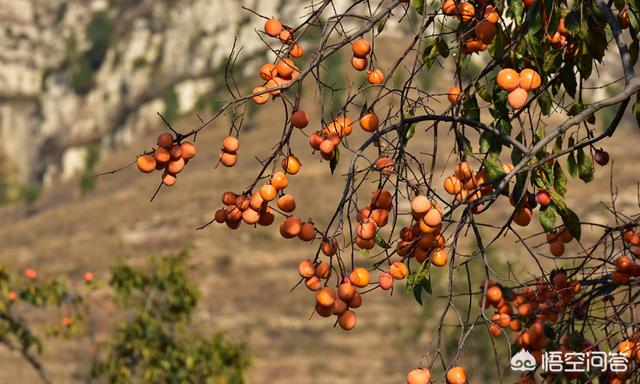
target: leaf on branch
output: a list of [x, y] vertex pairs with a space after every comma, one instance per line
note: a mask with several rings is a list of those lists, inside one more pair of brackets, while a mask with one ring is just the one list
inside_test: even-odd
[[375, 244], [384, 249], [389, 249], [390, 247], [390, 245], [384, 240], [380, 234], [376, 234], [375, 238], [374, 239]]
[[581, 236], [581, 228], [580, 221], [576, 213], [567, 207], [563, 197], [556, 192], [552, 190], [550, 193], [553, 205], [555, 205], [556, 209], [558, 213], [561, 217], [563, 221], [564, 225], [571, 234], [575, 239], [580, 240]]
[[502, 58], [504, 56], [505, 38], [504, 33], [498, 23], [496, 30], [496, 34], [492, 42], [489, 47], [489, 53], [494, 59], [498, 58]]
[[493, 182], [498, 180], [506, 174], [503, 168], [502, 164], [497, 157], [489, 156], [484, 160], [483, 165], [489, 181]]
[[543, 71], [546, 73], [556, 72], [558, 68], [560, 68], [562, 64], [562, 57], [561, 52], [551, 52], [544, 56]]
[[575, 36], [582, 29], [583, 25], [581, 21], [581, 13], [578, 11], [573, 11], [568, 13], [565, 17], [564, 23], [568, 34], [571, 36]]
[[575, 212], [568, 208], [563, 211], [559, 212], [563, 220], [564, 225], [569, 231], [575, 239], [580, 240], [581, 234], [581, 229], [580, 222], [579, 218]]
[[557, 215], [556, 207], [552, 204], [550, 204], [545, 207], [541, 208], [538, 215], [539, 221], [541, 225], [545, 232], [550, 232], [555, 226]]
[[412, 290], [413, 290], [414, 297], [417, 303], [421, 305], [423, 305], [422, 296], [422, 291], [423, 289], [421, 285], [414, 285]]
[[378, 34], [382, 32], [384, 30], [386, 23], [386, 22], [388, 18], [384, 18], [379, 22], [377, 26], [377, 30]]
[[335, 146], [334, 151], [334, 156], [331, 160], [330, 162], [330, 166], [331, 174], [333, 174], [339, 162], [340, 158], [340, 151], [338, 147], [339, 146]]
[[480, 136], [479, 140], [480, 146], [479, 152], [485, 154], [485, 153], [500, 154], [502, 145], [500, 138], [492, 132], [488, 131], [484, 131]]
[[[586, 109], [585, 105], [581, 103], [575, 103], [575, 104], [571, 106], [571, 107], [567, 113], [570, 116], [574, 116], [580, 113]], [[586, 121], [591, 124], [595, 124], [596, 120], [595, 119], [595, 115], [592, 114], [587, 117]]]
[[567, 163], [569, 174], [574, 178], [576, 177], [578, 173], [577, 168], [577, 163], [574, 155], [572, 151], [568, 156], [567, 159]]
[[412, 124], [407, 130], [406, 134], [405, 135], [405, 142], [407, 142], [412, 138], [413, 138], [415, 134], [415, 130], [416, 124]]
[[[637, 41], [637, 33], [633, 32], [636, 31], [640, 30], [640, 23], [639, 14], [637, 6], [636, 1], [634, 1], [636, 0], [632, 1], [629, 8], [628, 9], [627, 8], [628, 12], [630, 27], [634, 30], [631, 34], [632, 38]], [[635, 62], [632, 63], [635, 64]]]
[[437, 49], [436, 41], [431, 39], [430, 40], [426, 40], [423, 44], [424, 47], [422, 53], [422, 59], [425, 64], [425, 70], [428, 71], [434, 63], [436, 58], [439, 53]]
[[424, 0], [413, 0], [412, 2], [412, 6], [416, 12], [420, 15], [423, 15], [424, 9]]
[[502, 92], [500, 88], [496, 85], [493, 91], [493, 103], [494, 109], [492, 109], [492, 116], [496, 119], [501, 118], [505, 120], [510, 120], [509, 114], [509, 110], [507, 107], [507, 92]]
[[429, 276], [429, 268], [430, 264], [427, 260], [427, 262], [423, 263], [417, 271], [414, 271], [408, 276], [407, 281], [406, 289], [407, 293], [412, 292], [417, 302], [423, 306], [422, 295], [423, 290], [427, 292], [428, 294], [432, 294], [432, 289], [431, 282]]
[[514, 202], [515, 201], [520, 201], [521, 198], [525, 191], [525, 187], [527, 176], [526, 174], [522, 173], [516, 175], [516, 183], [513, 189], [513, 193], [512, 193]]
[[[416, 123], [414, 123], [407, 127], [403, 124], [403, 130], [399, 130], [401, 145], [406, 145], [409, 140], [415, 135], [415, 131]], [[414, 117], [415, 113], [414, 109], [409, 107], [405, 107], [403, 111], [403, 119], [410, 119]]]
[[577, 83], [576, 77], [572, 66], [565, 65], [562, 70], [560, 75], [562, 83], [567, 93], [573, 98], [575, 98]]
[[638, 55], [640, 48], [640, 44], [637, 38], [633, 38], [632, 42], [629, 46], [629, 51], [631, 58], [631, 64], [634, 65], [637, 63], [638, 59]]
[[558, 161], [555, 161], [553, 170], [554, 178], [554, 190], [563, 197], [566, 193], [567, 178]]
[[552, 100], [549, 94], [545, 91], [543, 91], [539, 98], [537, 100], [543, 114], [543, 115], [547, 116], [551, 113]]
[[438, 52], [443, 58], [447, 58], [449, 56], [450, 52], [449, 47], [444, 38], [440, 36], [439, 35], [436, 39], [436, 45]]
[[462, 137], [461, 139], [463, 148], [462, 148], [465, 153], [469, 155], [473, 155], [473, 148], [472, 148], [470, 140], [466, 137]]
[[561, 135], [562, 136], [558, 136], [554, 142], [554, 145], [552, 149], [552, 154], [556, 154], [560, 152], [562, 148], [563, 140], [563, 136]]
[[587, 183], [593, 180], [594, 170], [593, 161], [591, 156], [585, 153], [584, 148], [579, 148], [577, 152], [578, 152], [577, 159], [578, 157], [578, 173], [580, 179]]
[[463, 105], [463, 116], [471, 120], [480, 121], [480, 111], [475, 94], [472, 94], [465, 98]]
[[476, 92], [480, 97], [483, 100], [487, 102], [491, 102], [492, 100], [491, 92], [489, 90], [488, 86], [485, 84], [476, 83], [475, 86]]
[[[514, 147], [511, 153], [511, 160], [513, 165], [517, 165], [523, 158], [523, 153], [519, 149], [515, 148]], [[516, 140], [521, 143], [522, 143], [522, 133], [520, 133], [516, 136]]]
[[496, 124], [496, 128], [506, 135], [510, 137], [512, 130], [512, 126], [510, 122], [510, 121], [511, 120], [499, 118]]

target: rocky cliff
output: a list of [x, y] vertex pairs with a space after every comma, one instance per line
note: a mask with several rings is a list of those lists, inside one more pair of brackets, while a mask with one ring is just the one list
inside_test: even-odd
[[156, 111], [174, 115], [192, 110], [217, 88], [223, 86], [220, 72], [231, 50], [235, 35], [242, 41], [245, 61], [262, 54], [261, 42], [255, 35], [255, 25], [261, 23], [257, 17], [241, 8], [242, 4], [267, 15], [290, 15], [292, 24], [302, 10], [298, 1], [172, 0], [0, 0], [0, 148], [3, 170], [10, 170], [20, 183], [49, 183], [70, 177], [84, 167], [87, 148], [92, 145], [104, 150], [129, 143], [141, 132], [157, 121]]

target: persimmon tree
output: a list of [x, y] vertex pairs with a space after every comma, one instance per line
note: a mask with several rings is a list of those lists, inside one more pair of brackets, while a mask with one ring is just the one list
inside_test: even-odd
[[[58, 279], [50, 279], [39, 276], [37, 270], [30, 268], [25, 269], [22, 275], [13, 273], [10, 269], [0, 265], [0, 345], [18, 353], [26, 362], [34, 368], [43, 382], [47, 383], [51, 382], [38, 356], [43, 350], [42, 336], [38, 334], [40, 330], [47, 336], [67, 337], [75, 334], [77, 321], [82, 319], [86, 310], [86, 306], [82, 295], [74, 290], [68, 282]], [[53, 321], [37, 321], [33, 315], [35, 311], [43, 312], [50, 315]], [[90, 283], [93, 277], [90, 273], [84, 276], [86, 282]]]
[[[347, 331], [357, 325], [356, 311], [369, 296], [397, 288], [403, 279], [420, 304], [433, 279], [445, 280], [449, 288], [438, 324], [417, 369], [407, 374], [408, 383], [426, 383], [437, 378], [431, 372], [441, 371], [448, 384], [466, 383], [468, 373], [458, 363], [472, 334], [490, 333], [499, 377], [510, 356], [497, 356], [496, 344], [504, 343], [531, 351], [539, 365], [543, 351], [621, 351], [631, 360], [627, 372], [591, 371], [576, 373], [529, 372], [520, 378], [520, 383], [568, 381], [637, 382], [640, 334], [634, 319], [640, 233], [635, 232], [639, 215], [617, 211], [614, 198], [609, 204], [613, 223], [604, 226], [583, 221], [565, 199], [572, 194], [566, 185], [571, 177], [590, 183], [598, 167], [609, 163], [609, 154], [600, 148], [602, 141], [616, 133], [640, 84], [634, 69], [638, 57], [639, 7], [638, 1], [575, 0], [441, 1], [359, 0], [346, 2], [308, 1], [301, 18], [295, 20], [245, 9], [261, 19], [255, 30], [272, 60], [260, 67], [247, 94], [234, 70], [242, 42], [236, 42], [224, 70], [229, 100], [193, 130], [179, 132], [171, 126], [158, 138], [157, 147], [138, 156], [136, 165], [143, 173], [162, 172], [158, 190], [174, 185], [194, 155], [196, 135], [224, 115], [232, 119], [218, 155], [219, 163], [228, 168], [242, 160], [240, 142], [251, 104], [276, 103], [286, 117], [269, 153], [256, 161], [256, 174], [243, 191], [228, 191], [221, 196], [221, 206], [200, 229], [219, 223], [229, 227], [278, 225], [282, 237], [315, 244], [299, 267], [300, 285], [313, 292], [315, 312]], [[304, 168], [297, 154], [310, 149], [326, 164], [328, 179], [340, 163], [347, 163], [343, 192], [327, 225], [321, 227], [296, 215], [295, 197], [286, 190]], [[503, 236], [512, 239], [538, 269], [502, 275], [493, 270], [490, 251]], [[326, 79], [337, 54], [348, 52], [351, 58], [342, 65], [365, 75], [341, 88]], [[378, 60], [388, 48], [383, 36], [391, 29], [402, 31], [400, 51], [385, 68]], [[455, 353], [443, 351], [444, 320], [457, 317], [458, 341]], [[303, 94], [313, 93], [321, 110], [315, 116], [305, 111]], [[482, 260], [484, 277], [476, 282], [467, 269], [471, 260]], [[456, 303], [455, 282], [466, 281], [467, 305]], [[491, 210], [503, 210], [509, 200], [509, 218], [501, 222], [485, 218]], [[311, 148], [293, 147], [291, 137], [306, 134]], [[601, 234], [586, 244], [581, 232], [585, 226]], [[349, 139], [354, 129], [362, 129], [368, 135], [357, 143]], [[549, 258], [559, 258], [564, 268], [547, 268]], [[441, 138], [448, 134], [456, 139], [443, 150]], [[538, 227], [536, 235], [523, 235], [526, 226]], [[418, 143], [429, 145], [430, 152], [414, 150]], [[566, 243], [578, 244], [565, 253]], [[461, 242], [474, 244], [470, 251]]]
[[125, 319], [114, 324], [114, 331], [105, 348], [106, 353], [99, 356], [92, 366], [91, 373], [93, 377], [106, 379], [109, 383], [242, 383], [248, 361], [242, 345], [233, 344], [217, 333], [204, 337], [191, 320], [198, 301], [199, 291], [187, 274], [189, 254], [186, 250], [177, 255], [152, 258], [148, 264], [137, 268], [125, 264], [113, 266], [109, 285], [114, 291], [114, 302], [126, 312]]
[[[206, 334], [191, 320], [201, 294], [188, 273], [189, 251], [184, 250], [178, 254], [150, 258], [149, 262], [135, 267], [123, 263], [112, 266], [108, 287], [91, 272], [85, 272], [81, 279], [71, 280], [64, 278], [50, 279], [31, 268], [25, 269], [21, 275], [13, 273], [6, 267], [0, 265], [0, 345], [16, 353], [36, 371], [43, 383], [54, 383], [39, 356], [47, 346], [44, 336], [68, 339], [80, 337], [96, 330], [85, 327], [85, 317], [110, 317], [112, 329], [100, 330], [107, 341], [99, 346], [99, 353], [88, 349], [81, 351], [93, 360], [84, 373], [101, 382], [120, 383], [167, 383], [171, 382], [190, 383], [242, 383], [249, 362], [243, 345], [231, 342], [220, 333]], [[107, 314], [88, 304], [93, 301], [92, 293], [108, 294], [119, 309]]]

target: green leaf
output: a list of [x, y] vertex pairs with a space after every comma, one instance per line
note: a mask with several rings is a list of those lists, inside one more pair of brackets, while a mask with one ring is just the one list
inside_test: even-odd
[[637, 38], [636, 40], [635, 37], [632, 42], [629, 46], [629, 51], [631, 58], [631, 64], [634, 65], [636, 64], [638, 60], [638, 56], [640, 49], [640, 43]]
[[587, 183], [593, 180], [594, 170], [593, 161], [590, 155], [586, 154], [583, 148], [578, 148], [578, 173], [580, 179]]
[[583, 26], [581, 20], [581, 16], [579, 11], [572, 11], [565, 16], [564, 24], [567, 31], [570, 36], [576, 36]]
[[412, 138], [413, 138], [415, 134], [415, 130], [416, 124], [412, 124], [407, 130], [405, 136], [405, 142], [407, 142]]
[[540, 44], [540, 39], [536, 37], [532, 37], [532, 33], [536, 33], [534, 31], [530, 30], [529, 30], [527, 35], [525, 36], [526, 46], [534, 57], [541, 57], [543, 56], [543, 52], [541, 42]]
[[476, 92], [480, 97], [483, 100], [487, 102], [491, 102], [492, 100], [491, 92], [486, 84], [482, 85], [476, 82], [475, 86]]
[[581, 234], [581, 230], [580, 221], [576, 213], [567, 207], [565, 210], [559, 212], [565, 226], [569, 231], [575, 239], [580, 240]]
[[436, 39], [436, 44], [437, 50], [440, 56], [444, 57], [442, 58], [446, 58], [449, 56], [450, 52], [449, 47], [444, 38], [440, 36], [439, 35]]
[[548, 92], [544, 91], [537, 100], [538, 103], [541, 109], [543, 115], [547, 116], [551, 113], [552, 100]]
[[506, 92], [502, 92], [500, 88], [495, 84], [493, 91], [493, 102], [494, 112], [492, 112], [492, 116], [497, 119], [497, 118], [501, 118], [509, 121], [509, 110], [507, 107], [507, 98], [508, 96]]
[[472, 94], [464, 99], [463, 106], [463, 116], [471, 120], [480, 121], [480, 111], [475, 94]]
[[431, 67], [435, 61], [435, 59], [439, 54], [436, 43], [436, 40], [430, 39], [431, 40], [426, 40], [423, 44], [424, 47], [422, 53], [422, 59], [425, 63], [425, 70], [428, 71]]
[[374, 239], [375, 244], [384, 249], [389, 249], [390, 247], [390, 245], [384, 240], [380, 234], [376, 234], [375, 238]]
[[510, 120], [501, 118], [497, 120], [496, 124], [496, 128], [506, 135], [510, 137], [512, 130], [512, 126], [510, 122]]
[[472, 148], [470, 140], [466, 137], [461, 137], [462, 144], [463, 148], [462, 148], [465, 153], [471, 156], [473, 155], [473, 148]]
[[413, 0], [412, 3], [412, 5], [415, 10], [419, 15], [423, 15], [424, 9], [424, 0]]
[[501, 151], [502, 144], [501, 140], [498, 136], [493, 133], [489, 131], [484, 131], [480, 136], [479, 140], [480, 144], [480, 153], [486, 153], [499, 154]]
[[[591, 55], [592, 51], [590, 49], [588, 54], [584, 54], [579, 57], [578, 64], [578, 69], [582, 79], [587, 79], [590, 77], [592, 70], [593, 58]], [[590, 44], [589, 47], [593, 47]]]
[[421, 265], [419, 269], [411, 272], [407, 279], [406, 292], [413, 292], [414, 297], [419, 304], [423, 306], [422, 297], [422, 292], [423, 290], [430, 294], [432, 293], [431, 281], [428, 275], [429, 271], [430, 263], [426, 262]]
[[489, 52], [493, 59], [501, 59], [504, 55], [505, 40], [505, 35], [498, 23], [496, 30], [496, 34], [493, 41], [489, 47]]
[[563, 221], [564, 225], [571, 234], [575, 239], [580, 240], [581, 236], [581, 228], [580, 221], [576, 213], [567, 207], [563, 197], [554, 191], [550, 191], [551, 199]]
[[577, 83], [576, 77], [572, 66], [566, 66], [562, 68], [561, 74], [561, 80], [564, 87], [567, 93], [574, 99], [576, 93]]
[[546, 73], [554, 72], [558, 70], [557, 69], [561, 67], [562, 58], [560, 53], [561, 53], [559, 50], [558, 52], [554, 52], [546, 55], [544, 59], [543, 67], [543, 71]]
[[546, 189], [549, 187], [548, 179], [546, 178], [544, 173], [539, 170], [535, 170], [532, 174], [532, 180], [535, 185], [539, 188]]
[[[635, 31], [636, 31], [640, 30], [640, 21], [638, 13], [638, 11], [630, 8], [629, 7], [628, 12], [629, 20], [631, 28]], [[635, 39], [636, 34], [632, 33], [634, 32], [632, 30], [631, 36]]]
[[[415, 123], [406, 128], [404, 132], [400, 131], [399, 132], [401, 144], [404, 146], [415, 134], [415, 128], [416, 124]], [[414, 117], [415, 113], [414, 109], [407, 106], [403, 111], [403, 119], [410, 119]]]
[[549, 232], [555, 228], [555, 224], [557, 216], [557, 212], [555, 207], [553, 204], [549, 204], [549, 205], [540, 209], [538, 215], [539, 221], [541, 225], [545, 232]]
[[417, 302], [421, 305], [423, 305], [422, 296], [422, 291], [423, 289], [421, 285], [414, 285], [412, 290], [413, 290], [414, 297]]
[[552, 149], [552, 154], [556, 154], [559, 153], [562, 148], [563, 140], [564, 139], [562, 135], [559, 135], [554, 142], [554, 145]]
[[483, 162], [486, 173], [489, 181], [495, 181], [501, 178], [505, 175], [505, 172], [500, 161], [495, 157], [489, 156]]
[[572, 151], [568, 156], [567, 159], [568, 170], [570, 175], [574, 178], [576, 177], [578, 173], [577, 168], [577, 163], [574, 155]]
[[525, 187], [527, 176], [527, 175], [523, 173], [519, 173], [521, 174], [516, 175], [516, 183], [513, 189], [513, 200], [516, 201], [520, 201], [521, 198], [525, 191]]
[[339, 162], [340, 158], [340, 151], [338, 146], [335, 146], [334, 148], [335, 154], [334, 152], [334, 156], [330, 161], [330, 166], [331, 174], [333, 174]]
[[[511, 155], [511, 159], [512, 163], [514, 166], [518, 164], [523, 158], [523, 152], [516, 148], [513, 148]], [[521, 143], [522, 143], [522, 133], [520, 133], [516, 136], [516, 140]]]
[[514, 2], [510, 2], [510, 6], [508, 8], [508, 12], [512, 14], [518, 26], [521, 23], [523, 14], [524, 14], [524, 6], [522, 2], [523, 1], [512, 1]]
[[377, 32], [380, 33], [384, 30], [386, 23], [386, 22], [388, 18], [385, 18], [379, 22], [377, 26]]
[[432, 294], [432, 287], [430, 278], [425, 278], [423, 281], [422, 285], [424, 290], [430, 295]]
[[562, 196], [565, 196], [566, 190], [567, 178], [558, 161], [555, 161], [553, 169], [554, 181], [554, 190]]

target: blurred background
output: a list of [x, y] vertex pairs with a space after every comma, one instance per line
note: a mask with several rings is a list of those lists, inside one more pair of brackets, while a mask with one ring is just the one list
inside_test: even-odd
[[[106, 282], [112, 264], [126, 261], [141, 264], [151, 255], [176, 253], [188, 246], [192, 253], [190, 275], [203, 293], [194, 321], [205, 332], [221, 331], [232, 341], [245, 344], [252, 364], [246, 374], [249, 383], [399, 383], [417, 363], [429, 342], [445, 300], [448, 269], [433, 272], [433, 292], [420, 307], [400, 284], [391, 296], [378, 292], [367, 296], [356, 329], [348, 333], [332, 327], [332, 320], [311, 317], [314, 298], [305, 289], [289, 290], [298, 282], [297, 263], [313, 255], [317, 246], [280, 238], [276, 227], [252, 229], [244, 226], [231, 236], [228, 228], [215, 225], [199, 232], [194, 229], [210, 220], [224, 190], [241, 191], [254, 180], [258, 164], [255, 157], [264, 158], [279, 139], [285, 117], [278, 102], [248, 110], [249, 118], [241, 136], [240, 162], [233, 170], [215, 168], [220, 143], [229, 131], [229, 118], [222, 117], [198, 136], [198, 154], [171, 189], [164, 188], [153, 203], [148, 203], [160, 178], [141, 174], [132, 168], [96, 179], [94, 174], [120, 168], [154, 145], [156, 135], [165, 129], [156, 113], [160, 111], [177, 130], [185, 132], [200, 125], [196, 113], [207, 119], [227, 98], [224, 82], [224, 66], [236, 37], [243, 48], [236, 69], [242, 91], [249, 92], [259, 81], [257, 69], [266, 59], [266, 49], [254, 31], [262, 28], [263, 20], [240, 7], [245, 6], [267, 16], [278, 15], [293, 26], [306, 11], [302, 0], [104, 0], [100, 1], [24, 0], [0, 0], [0, 249], [0, 262], [17, 271], [33, 267], [45, 276], [61, 276], [77, 282], [87, 270]], [[594, 183], [571, 182], [567, 201], [586, 221], [608, 223], [611, 219], [600, 201], [610, 201], [609, 182], [612, 176], [619, 189], [619, 209], [637, 209], [637, 152], [635, 123], [627, 116], [619, 134], [605, 144], [616, 164], [613, 175], [608, 168], [598, 170]], [[120, 316], [102, 293], [95, 292], [89, 296], [90, 312], [82, 329], [70, 340], [48, 339], [41, 358], [54, 383], [89, 383], [88, 367], [104, 343], [111, 322]], [[295, 134], [292, 143], [304, 166], [300, 174], [291, 179], [288, 191], [297, 197], [300, 217], [312, 217], [319, 226], [327, 224], [343, 189], [345, 161], [331, 177], [328, 164], [311, 155], [305, 134]], [[496, 362], [487, 358], [491, 343], [484, 327], [479, 327], [461, 355], [474, 383], [495, 380]], [[36, 383], [36, 373], [13, 352], [0, 348], [0, 383]], [[491, 250], [493, 270], [506, 273], [533, 262], [513, 247], [514, 239], [506, 238]], [[401, 52], [407, 26], [390, 25], [378, 45], [379, 67], [386, 68]], [[348, 51], [328, 59], [325, 69], [327, 77], [343, 88], [363, 80], [350, 69]], [[420, 85], [441, 94], [450, 86], [440, 72], [436, 79], [425, 74]], [[452, 317], [442, 351], [447, 356], [454, 354], [459, 332]], [[442, 137], [439, 172], [454, 166], [449, 154], [452, 137]], [[302, 106], [318, 122], [317, 94], [305, 92]], [[413, 152], [425, 154], [432, 150], [430, 138], [412, 141]], [[470, 263], [475, 288], [481, 281], [480, 259]], [[488, 219], [506, 219], [509, 210], [496, 210]], [[328, 95], [326, 102], [341, 105], [341, 95]], [[61, 313], [53, 313], [42, 322], [56, 321]], [[503, 339], [498, 348], [504, 355], [509, 347]], [[460, 293], [467, 290], [466, 281], [460, 279]], [[543, 260], [551, 267], [559, 265], [558, 260]], [[364, 135], [357, 131], [352, 140], [357, 143]], [[615, 79], [615, 71], [602, 75]]]

